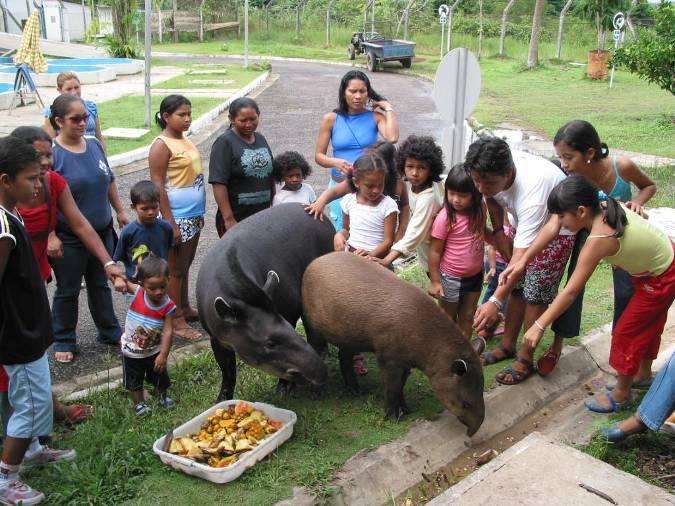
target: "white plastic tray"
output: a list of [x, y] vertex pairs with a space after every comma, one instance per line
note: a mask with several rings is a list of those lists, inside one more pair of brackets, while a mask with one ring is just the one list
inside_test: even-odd
[[240, 402], [244, 402], [261, 411], [270, 419], [282, 422], [282, 427], [276, 432], [266, 438], [252, 450], [238, 455], [238, 460], [225, 468], [214, 468], [204, 464], [196, 462], [188, 458], [163, 451], [166, 435], [154, 441], [153, 450], [163, 463], [183, 472], [216, 483], [226, 483], [236, 479], [291, 437], [297, 417], [293, 411], [282, 409], [269, 404], [236, 400], [228, 400], [215, 405], [204, 412], [174, 430], [174, 437], [181, 437], [197, 433], [208, 417], [214, 415], [217, 409], [225, 409]]

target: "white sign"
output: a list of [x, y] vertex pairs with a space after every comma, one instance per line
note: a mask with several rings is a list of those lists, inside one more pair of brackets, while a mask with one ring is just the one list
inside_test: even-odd
[[481, 83], [480, 66], [475, 56], [467, 48], [456, 48], [446, 55], [438, 66], [434, 82], [433, 95], [437, 110], [443, 121], [444, 125], [442, 145], [449, 167], [464, 160], [465, 154], [465, 120], [472, 112], [479, 98]]
[[615, 29], [620, 30], [622, 29], [625, 23], [625, 17], [623, 13], [621, 12], [617, 12], [619, 13], [616, 13], [613, 19], [613, 25]]
[[613, 37], [614, 41], [619, 41], [621, 38], [621, 30], [619, 29], [615, 29], [613, 32]]
[[447, 16], [445, 15], [441, 15], [439, 19], [440, 24], [446, 24], [447, 22]]
[[449, 9], [448, 5], [444, 4], [443, 4], [439, 6], [438, 10], [439, 16], [444, 17], [446, 17], [449, 13]]

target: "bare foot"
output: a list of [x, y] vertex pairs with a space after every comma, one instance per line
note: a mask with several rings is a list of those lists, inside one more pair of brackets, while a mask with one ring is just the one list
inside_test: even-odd
[[73, 352], [55, 352], [55, 359], [57, 362], [64, 363], [70, 363], [74, 360], [74, 356]]

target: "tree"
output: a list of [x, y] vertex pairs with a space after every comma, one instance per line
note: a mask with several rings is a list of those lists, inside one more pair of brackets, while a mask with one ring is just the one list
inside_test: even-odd
[[557, 40], [556, 57], [557, 59], [561, 59], [562, 40], [563, 36], [564, 21], [567, 13], [572, 5], [573, 0], [567, 0], [564, 6], [561, 11], [559, 21], [559, 28]]
[[508, 12], [510, 11], [515, 1], [516, 0], [509, 0], [503, 11], [501, 21], [500, 39], [499, 52], [500, 56], [504, 55], [505, 46], [506, 28]]
[[531, 34], [528, 52], [527, 66], [530, 68], [535, 67], [538, 63], [538, 49], [539, 35], [541, 31], [542, 22], [544, 5], [544, 0], [536, 0], [533, 17]]
[[628, 43], [622, 48], [617, 49], [613, 57], [612, 63], [626, 68], [631, 72], [650, 82], [654, 83], [663, 89], [675, 94], [675, 8], [673, 4], [662, 2], [657, 8], [655, 14], [655, 24], [653, 29], [640, 29], [639, 38]]

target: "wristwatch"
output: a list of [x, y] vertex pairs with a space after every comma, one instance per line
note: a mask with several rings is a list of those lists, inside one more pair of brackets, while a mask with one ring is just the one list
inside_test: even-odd
[[382, 109], [386, 112], [392, 112], [394, 111], [393, 107], [390, 106]]
[[500, 310], [502, 309], [502, 303], [494, 296], [492, 296], [487, 300], [492, 303]]

